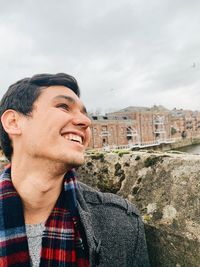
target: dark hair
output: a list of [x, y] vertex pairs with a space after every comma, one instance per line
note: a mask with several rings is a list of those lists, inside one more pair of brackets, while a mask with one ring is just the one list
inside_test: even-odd
[[[57, 74], [41, 74], [35, 75], [31, 78], [25, 78], [16, 82], [9, 87], [7, 91], [4, 95], [0, 103], [0, 117], [7, 109], [12, 109], [26, 116], [29, 116], [33, 109], [33, 105], [34, 103], [40, 95], [42, 90], [47, 87], [57, 85], [65, 86], [72, 90], [79, 98], [80, 92], [77, 82], [75, 78], [67, 74], [63, 73], [59, 73]], [[10, 160], [13, 152], [11, 141], [8, 135], [5, 131], [1, 122], [0, 124], [0, 139], [1, 147], [6, 157]]]

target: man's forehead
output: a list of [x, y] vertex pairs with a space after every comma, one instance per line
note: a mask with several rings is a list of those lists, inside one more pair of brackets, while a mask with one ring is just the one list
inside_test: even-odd
[[55, 86], [57, 85], [53, 86], [46, 87], [42, 93], [44, 100], [47, 96], [51, 102], [57, 101], [59, 100], [63, 100], [67, 101], [71, 104], [75, 104], [79, 105], [84, 113], [87, 113], [86, 108], [83, 104], [79, 97], [73, 91], [73, 90], [65, 86]]
[[80, 98], [73, 92], [73, 90], [67, 87], [63, 86], [56, 86], [56, 85], [54, 86], [44, 87], [42, 91], [41, 89], [41, 98], [47, 99], [51, 101], [52, 100], [56, 98], [61, 98], [61, 95], [64, 99], [65, 95], [67, 98], [68, 96], [74, 99], [74, 101], [79, 102], [81, 102]]
[[78, 99], [79, 98], [72, 89], [63, 85], [50, 85], [52, 86], [44, 87], [44, 92], [51, 92], [57, 94], [59, 94], [59, 92], [64, 92], [62, 93], [66, 94], [64, 93], [69, 94], [75, 95]]

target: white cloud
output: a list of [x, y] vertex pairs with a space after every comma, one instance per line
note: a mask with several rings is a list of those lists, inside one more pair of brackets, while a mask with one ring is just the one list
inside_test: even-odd
[[42, 1], [22, 0], [19, 5], [18, 1], [1, 2], [0, 19], [0, 48], [1, 92], [3, 93], [8, 85], [23, 77], [43, 72], [65, 72], [75, 75], [81, 86], [83, 99], [88, 109], [103, 108], [120, 108], [132, 105], [150, 106], [154, 104], [162, 104], [169, 108], [180, 107], [200, 110], [199, 104], [200, 72], [200, 38], [198, 33], [200, 21], [200, 2], [196, 0], [166, 0], [160, 1], [154, 0], [149, 2], [142, 0], [104, 0], [100, 1], [86, 0], [61, 0], [57, 2], [50, 0], [46, 2]]

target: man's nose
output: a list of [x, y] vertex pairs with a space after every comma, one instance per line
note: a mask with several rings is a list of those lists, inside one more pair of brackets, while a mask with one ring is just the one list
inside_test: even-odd
[[77, 114], [76, 113], [76, 117], [75, 115], [73, 119], [73, 124], [78, 125], [85, 128], [89, 127], [91, 125], [91, 121], [89, 117], [88, 118], [87, 114], [81, 113], [81, 112]]

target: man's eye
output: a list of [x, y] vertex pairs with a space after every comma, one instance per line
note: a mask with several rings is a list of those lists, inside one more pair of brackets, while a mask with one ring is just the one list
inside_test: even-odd
[[69, 109], [69, 106], [66, 104], [63, 103], [59, 104], [55, 107], [61, 108], [67, 110]]

